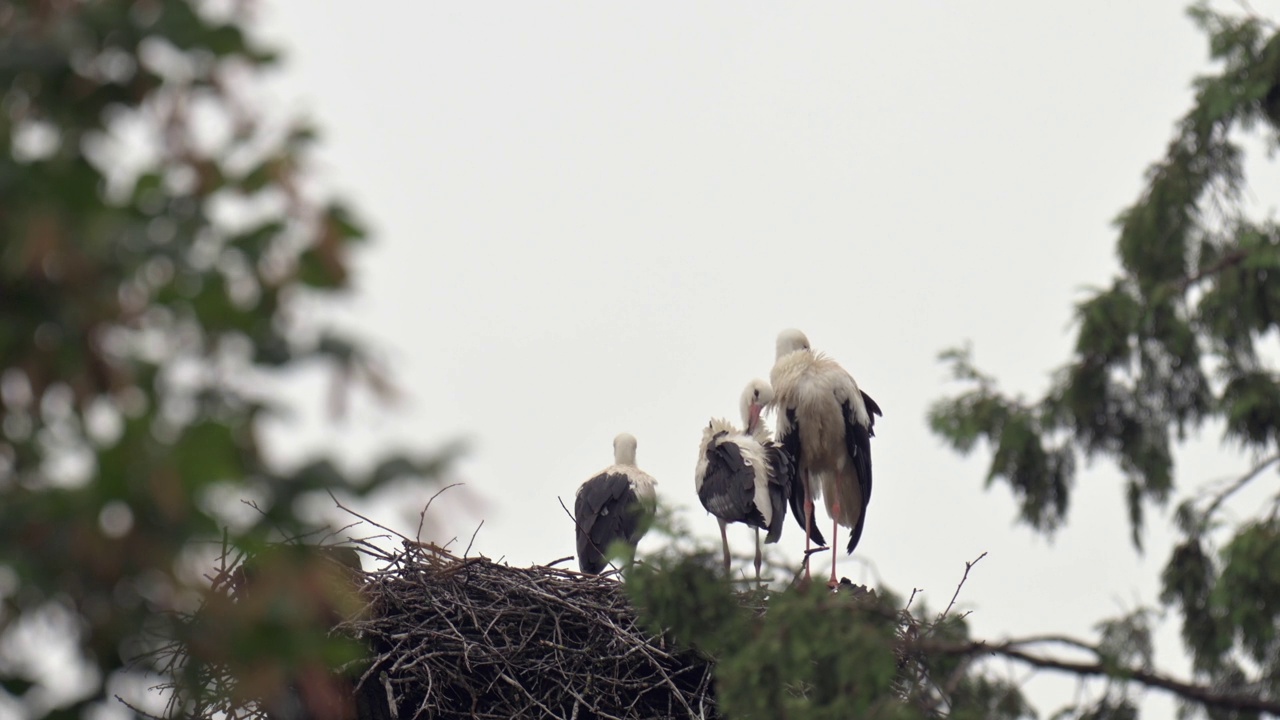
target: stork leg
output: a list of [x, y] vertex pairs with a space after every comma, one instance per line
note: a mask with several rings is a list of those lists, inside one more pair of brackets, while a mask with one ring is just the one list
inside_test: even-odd
[[805, 579], [806, 583], [811, 580], [810, 571], [810, 559], [812, 518], [814, 506], [812, 497], [809, 472], [806, 469], [804, 479], [804, 488], [805, 496], [804, 500], [805, 518], [805, 540], [806, 546], [804, 560], [804, 565]]
[[731, 562], [727, 539], [726, 522], [722, 519], [717, 518], [720, 528], [722, 538], [723, 556], [723, 564], [726, 577], [730, 576], [730, 570]]
[[758, 586], [760, 582], [760, 571], [762, 563], [762, 553], [759, 528], [755, 528], [756, 542], [756, 548], [754, 561], [755, 577]]
[[839, 584], [836, 575], [836, 564], [838, 556], [838, 520], [836, 520], [840, 515], [840, 510], [838, 501], [833, 502], [833, 525], [831, 545], [832, 559], [832, 565], [831, 576], [828, 585], [831, 588], [837, 588]]
[[829, 586], [835, 589], [839, 585], [836, 574], [836, 562], [838, 558], [838, 547], [837, 543], [838, 537], [838, 522], [833, 519], [832, 550], [832, 568], [831, 577], [829, 581]]

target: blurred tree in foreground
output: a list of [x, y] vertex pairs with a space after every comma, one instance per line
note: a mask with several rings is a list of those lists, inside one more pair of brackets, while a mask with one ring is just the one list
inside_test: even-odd
[[275, 410], [268, 391], [274, 378], [295, 368], [327, 364], [334, 372], [336, 398], [353, 379], [386, 390], [357, 344], [309, 323], [299, 304], [341, 292], [348, 282], [347, 252], [365, 235], [344, 205], [317, 201], [307, 189], [304, 160], [313, 130], [265, 116], [241, 95], [274, 63], [274, 55], [253, 42], [241, 25], [248, 3], [232, 1], [217, 18], [206, 4], [181, 0], [14, 1], [0, 4], [0, 600], [0, 715], [75, 716], [103, 704], [123, 710], [111, 697], [149, 669], [135, 661], [161, 642], [178, 638], [191, 644], [191, 662], [178, 670], [196, 679], [202, 660], [239, 662], [265, 697], [301, 664], [349, 657], [307, 623], [324, 613], [308, 582], [276, 583], [267, 602], [227, 608], [217, 628], [188, 628], [177, 618], [200, 602], [203, 573], [224, 542], [231, 555], [306, 532], [298, 498], [332, 489], [365, 494], [399, 477], [435, 477], [446, 458], [388, 458], [367, 477], [350, 478], [325, 459], [288, 473], [270, 466], [259, 447], [260, 422]]
[[[445, 458], [388, 458], [366, 477], [350, 478], [324, 459], [290, 472], [271, 466], [258, 446], [262, 421], [274, 411], [271, 382], [295, 368], [323, 363], [333, 368], [338, 398], [349, 379], [384, 387], [357, 345], [308, 322], [302, 305], [347, 287], [347, 253], [363, 232], [342, 204], [318, 202], [306, 187], [305, 152], [314, 135], [305, 125], [276, 124], [242, 94], [275, 61], [241, 26], [248, 5], [231, 0], [217, 16], [211, 6], [184, 0], [23, 1], [0, 4], [0, 578], [0, 713], [80, 717], [141, 682], [177, 682], [175, 717], [202, 705], [210, 666], [233, 670], [236, 688], [269, 707], [288, 687], [325, 694], [323, 676], [358, 650], [325, 634], [352, 606], [349, 587], [316, 565], [316, 553], [265, 552], [272, 542], [305, 534], [299, 499], [332, 489], [367, 493], [403, 476], [434, 477]], [[986, 438], [995, 450], [991, 476], [1006, 481], [1022, 499], [1024, 520], [1048, 532], [1065, 519], [1077, 457], [1114, 457], [1127, 475], [1135, 542], [1140, 541], [1145, 507], [1167, 503], [1174, 486], [1172, 447], [1186, 430], [1217, 419], [1257, 463], [1239, 481], [1183, 503], [1176, 515], [1184, 537], [1164, 572], [1166, 603], [1180, 609], [1198, 677], [1186, 683], [1154, 670], [1147, 613], [1104, 622], [1097, 643], [1052, 636], [986, 643], [969, 638], [962, 615], [929, 615], [886, 592], [773, 591], [765, 601], [731, 594], [697, 555], [662, 558], [635, 570], [629, 591], [655, 627], [716, 657], [717, 695], [726, 714], [757, 717], [1018, 718], [1032, 715], [1015, 683], [993, 676], [981, 659], [998, 656], [1034, 667], [1112, 679], [1104, 698], [1065, 715], [1094, 719], [1135, 717], [1132, 688], [1163, 688], [1214, 718], [1280, 714], [1280, 530], [1276, 502], [1236, 525], [1220, 517], [1230, 497], [1280, 465], [1280, 386], [1262, 343], [1273, 341], [1280, 299], [1267, 273], [1280, 270], [1280, 227], [1247, 218], [1238, 201], [1244, 184], [1242, 140], [1252, 131], [1273, 141], [1280, 122], [1280, 42], [1271, 23], [1195, 9], [1222, 71], [1199, 81], [1196, 101], [1138, 203], [1122, 215], [1119, 248], [1125, 274], [1081, 306], [1077, 355], [1046, 398], [1033, 404], [1003, 395], [959, 353], [950, 357], [969, 392], [936, 406], [932, 424], [964, 451]], [[200, 575], [217, 554], [254, 557], [225, 597], [206, 594]], [[185, 664], [153, 667], [149, 652], [170, 641], [183, 644]], [[1083, 661], [1045, 654], [1056, 646], [1082, 653]]]
[[[1133, 542], [1141, 549], [1146, 510], [1167, 505], [1176, 488], [1174, 447], [1205, 424], [1224, 428], [1223, 445], [1243, 451], [1253, 468], [1225, 486], [1199, 484], [1173, 515], [1181, 539], [1164, 565], [1162, 602], [1181, 615], [1182, 633], [1198, 680], [1216, 692], [1280, 704], [1280, 493], [1275, 492], [1280, 455], [1280, 390], [1275, 343], [1280, 323], [1280, 225], [1251, 217], [1245, 204], [1247, 146], [1264, 144], [1274, 152], [1280, 126], [1280, 34], [1275, 23], [1255, 16], [1220, 14], [1201, 3], [1190, 14], [1207, 34], [1219, 72], [1197, 79], [1194, 105], [1181, 120], [1164, 157], [1151, 166], [1142, 196], [1119, 216], [1117, 251], [1123, 272], [1077, 307], [1078, 331], [1074, 354], [1045, 396], [1034, 402], [1000, 393], [994, 380], [975, 369], [966, 350], [945, 355], [968, 391], [937, 404], [931, 414], [932, 428], [964, 453], [985, 439], [994, 452], [987, 481], [1006, 482], [1021, 504], [1021, 521], [1048, 534], [1066, 520], [1078, 460], [1101, 457], [1115, 461], [1125, 476]], [[1231, 497], [1248, 486], [1266, 484], [1271, 497], [1260, 508], [1228, 507]], [[1244, 705], [1210, 711], [1209, 717], [1258, 717], [1258, 707]], [[1132, 717], [1134, 713], [1101, 707], [1078, 717]], [[1144, 629], [1131, 639], [1150, 663], [1150, 634]], [[1195, 697], [1182, 696], [1187, 713], [1205, 710]]]
[[715, 659], [716, 703], [719, 718], [753, 718], [921, 720], [929, 717], [974, 720], [1014, 720], [1034, 716], [1017, 685], [970, 661], [985, 652], [985, 645], [970, 641], [965, 614], [952, 614], [952, 605], [933, 616], [912, 598], [905, 601], [883, 587], [873, 591], [846, 583], [834, 594], [820, 584], [734, 593], [721, 576], [715, 551], [708, 549], [690, 553], [669, 552], [635, 567], [627, 581], [627, 592], [654, 632], [664, 632], [681, 646], [690, 646]]

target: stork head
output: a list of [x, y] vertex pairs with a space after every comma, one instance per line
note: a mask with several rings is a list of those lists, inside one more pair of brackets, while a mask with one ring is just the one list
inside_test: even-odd
[[774, 399], [774, 394], [771, 386], [767, 381], [758, 378], [750, 381], [744, 390], [740, 399], [740, 409], [746, 433], [751, 434], [759, 423], [762, 412]]
[[811, 349], [808, 338], [800, 331], [796, 329], [786, 329], [778, 334], [776, 346], [776, 359], [780, 359], [790, 353], [802, 350], [807, 351]]
[[635, 465], [637, 442], [636, 438], [632, 435], [628, 433], [621, 433], [615, 437], [613, 443], [615, 460], [615, 464], [620, 465]]

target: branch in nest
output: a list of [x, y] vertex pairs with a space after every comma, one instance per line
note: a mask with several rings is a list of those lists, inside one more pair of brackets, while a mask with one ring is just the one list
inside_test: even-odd
[[968, 577], [970, 570], [981, 560], [989, 554], [985, 551], [972, 561], [966, 561], [964, 574], [957, 586], [949, 604], [946, 609], [942, 612], [938, 618], [938, 623], [946, 618], [950, 611], [954, 606], [960, 592]]
[[[657, 717], [715, 717], [711, 659], [696, 652], [677, 649], [642, 626], [619, 582], [551, 566], [513, 568], [478, 557], [460, 557], [439, 545], [403, 538], [399, 552], [381, 555], [380, 570], [355, 570], [352, 576], [365, 604], [359, 613], [339, 621], [334, 631], [363, 642], [368, 657], [345, 664], [334, 678], [355, 694], [360, 707], [379, 709], [375, 717], [471, 718], [476, 717], [596, 717], [623, 720]], [[224, 700], [194, 709], [193, 717], [256, 717], [254, 705]], [[242, 698], [247, 683], [215, 668], [207, 681], [219, 698]], [[171, 670], [181, 665], [184, 649], [176, 644], [168, 650]], [[284, 680], [291, 692], [306, 696], [306, 689], [295, 680]], [[222, 569], [224, 574], [235, 574], [235, 566]]]

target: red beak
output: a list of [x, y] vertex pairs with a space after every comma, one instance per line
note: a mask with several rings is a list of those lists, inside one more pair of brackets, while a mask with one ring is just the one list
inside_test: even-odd
[[757, 403], [750, 403], [748, 410], [748, 425], [746, 429], [746, 433], [751, 433], [759, 423], [763, 407]]

